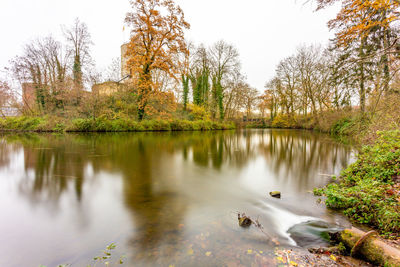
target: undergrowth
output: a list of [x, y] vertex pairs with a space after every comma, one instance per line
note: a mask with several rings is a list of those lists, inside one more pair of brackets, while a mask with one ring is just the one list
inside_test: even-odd
[[338, 182], [330, 184], [324, 188], [314, 190], [315, 195], [322, 195], [326, 196], [326, 204], [329, 208], [342, 210], [344, 214], [359, 223], [369, 225], [379, 230], [387, 238], [400, 237], [400, 130], [395, 131], [390, 131], [380, 132], [374, 144], [368, 145], [364, 147], [358, 156], [356, 162], [343, 171]]
[[110, 119], [102, 117], [96, 118], [80, 118], [72, 120], [68, 120], [51, 117], [17, 117], [13, 118], [0, 119], [0, 130], [5, 131], [21, 131], [44, 132], [128, 132], [157, 131], [197, 131], [220, 130], [234, 129], [235, 127], [234, 123], [221, 122], [217, 122], [209, 120], [198, 120], [194, 121], [184, 120], [144, 120], [140, 122], [135, 120], [126, 118]]

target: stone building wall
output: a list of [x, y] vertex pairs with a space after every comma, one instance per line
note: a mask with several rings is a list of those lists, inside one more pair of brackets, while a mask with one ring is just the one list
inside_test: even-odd
[[126, 77], [126, 76], [131, 74], [127, 66], [127, 64], [128, 58], [126, 54], [127, 52], [128, 47], [128, 43], [126, 43], [121, 46], [121, 72], [122, 78]]
[[24, 110], [31, 110], [35, 108], [36, 106], [36, 89], [35, 84], [31, 83], [23, 83], [22, 86], [22, 95]]
[[101, 96], [110, 96], [118, 92], [121, 92], [127, 90], [127, 85], [121, 83], [108, 81], [110, 82], [106, 82], [99, 84], [97, 84], [93, 85], [92, 89], [92, 93]]
[[113, 82], [109, 81], [111, 82], [106, 82], [99, 84], [97, 84], [93, 85], [92, 90], [93, 93], [102, 96], [109, 96], [117, 92], [118, 92], [119, 86], [120, 85], [116, 82]]

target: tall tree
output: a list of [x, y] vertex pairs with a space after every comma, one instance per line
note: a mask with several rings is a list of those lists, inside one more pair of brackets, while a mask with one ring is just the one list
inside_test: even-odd
[[79, 92], [83, 89], [83, 70], [87, 65], [91, 63], [90, 47], [93, 43], [92, 42], [90, 33], [86, 24], [82, 22], [77, 18], [76, 18], [72, 26], [69, 28], [64, 29], [64, 34], [68, 43], [69, 48], [73, 57], [73, 78], [75, 89], [77, 92], [77, 98], [81, 97]]
[[[336, 31], [335, 43], [337, 47], [347, 47], [357, 45], [358, 52], [357, 69], [359, 73], [359, 85], [360, 107], [361, 111], [365, 112], [366, 98], [367, 92], [365, 79], [367, 76], [366, 69], [373, 56], [380, 56], [380, 63], [384, 76], [384, 81], [383, 86], [385, 91], [389, 92], [389, 85], [391, 77], [390, 72], [390, 48], [394, 46], [397, 42], [397, 38], [391, 38], [391, 29], [394, 23], [400, 19], [399, 10], [400, 4], [400, 0], [317, 0], [318, 4], [318, 9], [321, 9], [336, 2], [341, 2], [341, 9], [335, 18], [328, 22], [329, 28]], [[382, 44], [375, 45], [375, 49], [371, 51], [371, 40]], [[374, 40], [374, 35], [379, 37]]]
[[235, 74], [240, 68], [239, 54], [237, 50], [234, 46], [223, 41], [218, 41], [210, 50], [212, 70], [212, 107], [211, 111], [214, 118], [215, 117], [218, 109], [220, 119], [223, 120], [224, 118], [224, 109], [223, 105], [224, 101], [224, 93], [225, 85], [229, 77]]
[[184, 110], [188, 109], [187, 108], [187, 105], [189, 101], [189, 77], [186, 75], [182, 74], [182, 78], [183, 92], [183, 102]]
[[17, 79], [22, 83], [31, 83], [35, 88], [36, 98], [39, 110], [43, 112], [50, 112], [55, 107], [60, 108], [64, 106], [66, 90], [67, 92], [66, 83], [68, 55], [63, 48], [60, 42], [56, 41], [53, 37], [50, 36], [45, 38], [35, 40], [24, 46], [24, 54], [15, 58], [11, 61], [13, 73]]
[[179, 62], [177, 62], [178, 55], [182, 53], [187, 53], [187, 49], [184, 37], [184, 29], [189, 29], [190, 25], [185, 21], [183, 10], [171, 0], [132, 0], [131, 5], [134, 12], [129, 12], [126, 16], [125, 21], [131, 28], [131, 38], [127, 49], [128, 65], [136, 81], [138, 100], [138, 119], [141, 120], [145, 117], [145, 109], [148, 103], [149, 97], [155, 88], [152, 77], [154, 71], [159, 70], [178, 80], [179, 75]]
[[189, 76], [191, 80], [193, 93], [193, 103], [200, 106], [208, 107], [209, 93], [210, 85], [209, 87], [210, 69], [210, 64], [209, 53], [203, 45], [200, 45], [196, 50], [193, 56], [194, 57], [192, 65], [190, 69], [190, 74]]

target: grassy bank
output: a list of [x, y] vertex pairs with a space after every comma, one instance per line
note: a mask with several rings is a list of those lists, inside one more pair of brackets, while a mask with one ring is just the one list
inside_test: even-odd
[[116, 119], [112, 120], [103, 118], [91, 119], [78, 119], [70, 120], [54, 117], [17, 117], [13, 118], [0, 119], [0, 131], [52, 132], [132, 132], [155, 131], [197, 131], [220, 130], [234, 129], [235, 125], [231, 123], [218, 122], [207, 120], [190, 121], [186, 120], [144, 120], [140, 122], [130, 119]]
[[324, 196], [327, 207], [341, 211], [355, 222], [371, 226], [379, 231], [384, 236], [388, 238], [400, 238], [400, 111], [398, 107], [400, 96], [394, 94], [380, 106], [363, 114], [355, 110], [330, 111], [322, 112], [314, 116], [298, 116], [278, 115], [274, 120], [248, 125], [249, 128], [274, 128], [307, 129], [328, 133], [338, 137], [350, 137], [362, 148], [357, 156], [357, 161], [341, 172], [341, 176], [335, 181], [324, 188], [315, 190], [315, 194]]
[[356, 162], [343, 171], [338, 181], [329, 185], [324, 188], [315, 190], [315, 194], [326, 196], [326, 205], [331, 208], [341, 210], [349, 217], [358, 223], [370, 225], [380, 231], [384, 236], [393, 238], [400, 237], [400, 131], [392, 131], [380, 132], [377, 138], [373, 144], [365, 146], [359, 154]]

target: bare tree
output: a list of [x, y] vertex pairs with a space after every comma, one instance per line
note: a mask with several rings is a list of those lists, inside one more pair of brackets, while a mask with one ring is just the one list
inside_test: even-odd
[[44, 38], [35, 40], [25, 46], [23, 55], [14, 58], [11, 62], [11, 68], [15, 78], [20, 82], [21, 86], [25, 83], [30, 83], [35, 89], [36, 102], [39, 109], [43, 111], [55, 106], [62, 107], [65, 99], [65, 94], [68, 90], [67, 81], [67, 71], [68, 53], [63, 49], [62, 45], [51, 36]]
[[73, 67], [72, 69], [74, 85], [76, 90], [79, 91], [83, 89], [84, 81], [84, 69], [91, 65], [92, 61], [90, 54], [90, 48], [93, 43], [91, 39], [90, 33], [86, 24], [82, 22], [77, 18], [76, 18], [72, 26], [68, 28], [62, 28], [67, 42], [69, 50], [73, 56]]
[[118, 81], [122, 78], [121, 75], [121, 59], [118, 57], [114, 58], [113, 58], [111, 63], [106, 69], [106, 80], [109, 81]]
[[210, 51], [210, 55], [212, 70], [212, 91], [211, 112], [214, 118], [217, 112], [217, 106], [218, 108], [220, 120], [224, 119], [224, 109], [223, 104], [224, 94], [224, 90], [228, 81], [240, 68], [239, 54], [237, 50], [233, 45], [229, 44], [224, 41], [219, 41], [211, 47]]
[[244, 100], [245, 100], [244, 104], [247, 118], [251, 118], [253, 109], [255, 108], [258, 102], [259, 98], [259, 94], [258, 90], [249, 86], [245, 86], [247, 87], [244, 87]]

